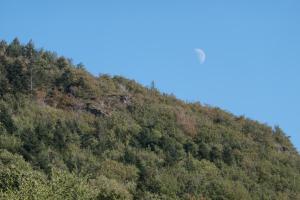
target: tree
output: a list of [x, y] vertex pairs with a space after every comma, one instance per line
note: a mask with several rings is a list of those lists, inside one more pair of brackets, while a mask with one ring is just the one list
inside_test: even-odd
[[180, 160], [184, 157], [185, 153], [183, 147], [184, 146], [172, 138], [167, 136], [164, 136], [162, 139], [162, 147], [166, 155], [166, 162], [170, 164], [174, 164], [176, 162]]
[[34, 44], [32, 40], [30, 40], [24, 47], [23, 56], [28, 57], [26, 58], [31, 59], [35, 56], [36, 52]]
[[152, 81], [151, 82], [150, 89], [152, 90], [156, 90], [156, 88], [154, 80]]
[[8, 110], [5, 106], [0, 104], [0, 123], [3, 124], [8, 133], [12, 134], [16, 129], [16, 127], [13, 121], [11, 116], [8, 111]]
[[29, 65], [30, 81], [30, 88], [31, 94], [32, 96], [33, 86], [33, 79], [34, 65], [34, 61], [35, 53], [34, 44], [32, 40], [30, 40], [26, 45], [24, 49], [25, 49], [24, 52], [24, 56], [26, 56], [29, 60]]
[[210, 158], [210, 151], [209, 147], [206, 143], [202, 142], [200, 142], [199, 147], [198, 154], [200, 159], [205, 159], [209, 160]]
[[191, 141], [189, 141], [184, 144], [184, 148], [186, 152], [192, 154], [193, 156], [197, 156], [199, 149], [198, 151], [198, 146], [193, 142]]
[[22, 55], [22, 47], [18, 38], [15, 38], [9, 45], [7, 49], [7, 54], [12, 57], [17, 57], [21, 55]]
[[6, 77], [7, 73], [6, 74], [6, 70], [2, 64], [0, 62], [0, 97], [4, 95], [9, 92], [10, 86], [9, 82]]
[[19, 92], [23, 93], [27, 91], [29, 87], [29, 81], [28, 77], [27, 77], [24, 69], [26, 68], [25, 64], [19, 60], [17, 60], [13, 63], [8, 65], [7, 68], [7, 76], [6, 76], [13, 89], [15, 93]]
[[222, 158], [222, 153], [219, 147], [215, 146], [213, 146], [210, 152], [210, 160], [214, 162]]
[[69, 64], [66, 58], [62, 57], [59, 57], [56, 61], [56, 65], [57, 65], [59, 69], [63, 69], [67, 68]]
[[233, 163], [234, 159], [232, 152], [232, 151], [231, 147], [228, 146], [225, 146], [224, 150], [223, 148], [223, 156], [222, 154], [223, 158], [223, 161], [229, 165], [231, 165]]
[[8, 45], [7, 45], [6, 41], [2, 40], [0, 42], [0, 56], [4, 56], [6, 52], [6, 50]]

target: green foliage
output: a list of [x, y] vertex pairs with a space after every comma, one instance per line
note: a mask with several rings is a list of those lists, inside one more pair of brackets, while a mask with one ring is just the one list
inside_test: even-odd
[[188, 104], [175, 98], [174, 95], [160, 94], [153, 84], [151, 88], [146, 88], [132, 80], [117, 76], [102, 75], [97, 78], [88, 73], [82, 64], [74, 65], [69, 58], [59, 57], [53, 52], [35, 49], [33, 42], [23, 45], [16, 39], [9, 44], [4, 41], [0, 41], [0, 199], [98, 199], [102, 200], [127, 199], [163, 200], [172, 199], [194, 200], [199, 199], [300, 199], [300, 157], [287, 136], [278, 126], [272, 128], [264, 124], [242, 117], [237, 117], [220, 109], [193, 103]]
[[13, 133], [16, 129], [15, 125], [12, 119], [11, 114], [10, 114], [8, 109], [6, 105], [5, 104], [1, 104], [1, 101], [0, 103], [0, 123], [3, 129], [4, 129], [9, 133]]
[[104, 176], [99, 176], [95, 181], [94, 179], [93, 184], [99, 189], [99, 193], [98, 194], [96, 197], [97, 200], [131, 200], [132, 198], [132, 196], [126, 189], [123, 185], [112, 179], [108, 179]]

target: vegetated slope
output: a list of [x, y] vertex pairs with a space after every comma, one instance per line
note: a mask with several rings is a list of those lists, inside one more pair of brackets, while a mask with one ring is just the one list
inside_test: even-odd
[[279, 127], [271, 127], [241, 116], [237, 117], [220, 109], [202, 105], [198, 103], [186, 103], [170, 95], [162, 94], [154, 87], [146, 88], [135, 82], [118, 76], [112, 77], [105, 75], [95, 77], [88, 73], [81, 64], [75, 66], [70, 60], [47, 51], [35, 49], [32, 42], [23, 45], [16, 39], [9, 44], [0, 41], [0, 199], [101, 199], [105, 200], [118, 199], [184, 199], [188, 200], [203, 199], [300, 199], [300, 157], [288, 138]]

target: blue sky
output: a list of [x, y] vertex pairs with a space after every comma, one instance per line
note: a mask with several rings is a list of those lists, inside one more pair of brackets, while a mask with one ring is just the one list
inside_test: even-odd
[[[10, 41], [16, 36], [23, 42], [33, 39], [36, 45], [73, 59], [74, 63], [83, 62], [92, 74], [106, 73], [114, 75], [122, 75], [136, 80], [144, 85], [149, 85], [153, 79], [161, 91], [174, 94], [181, 99], [189, 101], [198, 101], [225, 109], [237, 115], [243, 115], [270, 125], [279, 125], [291, 138], [296, 147], [300, 150], [300, 92], [300, 67], [299, 63], [300, 53], [300, 0], [290, 0], [216, 1], [189, 0], [185, 1], [167, 0], [163, 1], [159, 0], [143, 1], [138, 0], [118, 1], [114, 0], [106, 1], [94, 1], [90, 0], [82, 1], [54, 0], [48, 1], [28, 0], [24, 1], [8, 0], [1, 0], [0, 5], [0, 38]], [[206, 54], [206, 61], [201, 65], [195, 52], [195, 48], [202, 48]]]

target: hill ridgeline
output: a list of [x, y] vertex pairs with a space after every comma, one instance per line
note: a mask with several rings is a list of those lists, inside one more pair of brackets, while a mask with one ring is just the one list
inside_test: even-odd
[[300, 199], [300, 156], [286, 135], [278, 126], [272, 127], [247, 118], [243, 116], [237, 116], [218, 108], [202, 105], [198, 103], [188, 103], [178, 99], [174, 96], [159, 92], [154, 86], [144, 87], [134, 81], [118, 76], [101, 75], [96, 77], [87, 72], [83, 64], [74, 65], [71, 60], [42, 49], [36, 49], [33, 43], [21, 44], [17, 38], [9, 44], [4, 41], [0, 41], [0, 199], [56, 199], [141, 200], [227, 200]]

